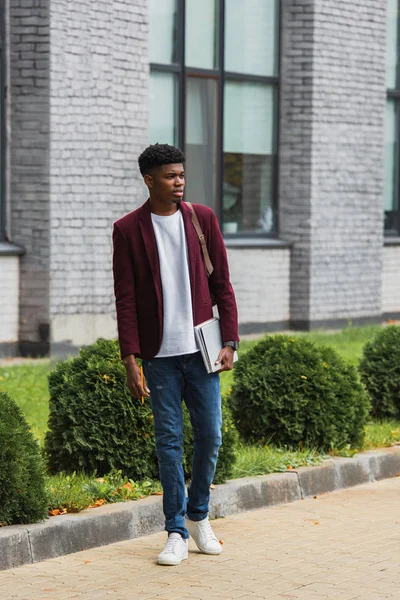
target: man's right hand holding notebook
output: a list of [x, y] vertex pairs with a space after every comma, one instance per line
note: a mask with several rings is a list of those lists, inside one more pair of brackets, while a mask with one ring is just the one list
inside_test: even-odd
[[221, 368], [218, 372], [228, 371], [232, 370], [233, 366], [234, 358], [234, 349], [230, 346], [223, 347], [215, 364], [221, 364]]

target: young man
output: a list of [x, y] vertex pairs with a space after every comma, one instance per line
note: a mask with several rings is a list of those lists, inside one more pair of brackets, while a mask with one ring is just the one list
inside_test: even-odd
[[[218, 360], [222, 371], [232, 370], [233, 355], [239, 341], [237, 307], [230, 279], [225, 245], [214, 212], [206, 206], [194, 205], [203, 232], [214, 271], [208, 281], [198, 236], [194, 228], [189, 207], [182, 201], [185, 183], [184, 154], [173, 146], [156, 144], [148, 147], [139, 157], [139, 167], [150, 196], [146, 203], [114, 224], [113, 240], [114, 246], [113, 266], [119, 341], [127, 376], [127, 383], [133, 397], [150, 396], [154, 418], [156, 446], [163, 492], [163, 507], [168, 538], [164, 549], [158, 557], [158, 564], [176, 565], [188, 557], [188, 539], [190, 534], [201, 551], [208, 554], [219, 554], [222, 548], [212, 529], [208, 519], [209, 497], [221, 440], [221, 407], [219, 375], [207, 373], [194, 337], [194, 326], [213, 317], [210, 284], [217, 302], [224, 345]], [[191, 482], [186, 499], [183, 469], [181, 464], [183, 438], [182, 397], [189, 410], [194, 433], [194, 452]], [[142, 357], [145, 379], [142, 383], [136, 357]]]

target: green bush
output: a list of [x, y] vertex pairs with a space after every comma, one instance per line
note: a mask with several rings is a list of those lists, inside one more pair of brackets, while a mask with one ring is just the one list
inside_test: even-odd
[[[81, 349], [78, 356], [59, 363], [49, 377], [50, 399], [49, 429], [45, 439], [45, 450], [51, 472], [80, 472], [106, 474], [113, 470], [120, 470], [124, 476], [134, 480], [152, 479], [158, 476], [152, 413], [149, 399], [145, 399], [144, 404], [132, 398], [126, 386], [125, 368], [120, 360], [118, 342], [100, 339], [94, 344]], [[230, 473], [235, 437], [227, 407], [224, 411], [225, 418], [223, 440], [217, 471], [218, 480], [226, 479]], [[183, 461], [186, 473], [189, 477], [193, 444], [191, 429], [186, 427]], [[187, 413], [184, 421], [188, 423]]]
[[317, 345], [301, 337], [296, 339], [283, 335], [267, 336], [242, 356], [235, 367], [234, 381], [229, 400], [234, 420], [244, 440], [254, 443], [272, 443], [293, 448], [299, 445], [327, 450], [347, 445], [358, 446], [362, 444], [365, 424], [369, 408], [369, 401], [366, 393], [358, 380], [355, 368], [349, 365], [331, 348]]
[[27, 523], [32, 523], [44, 519], [47, 514], [47, 496], [45, 490], [44, 466], [39, 447], [19, 407], [7, 394], [0, 392], [0, 524], [5, 525]]
[[157, 473], [151, 406], [147, 398], [144, 403], [132, 398], [125, 384], [125, 369], [120, 359], [117, 342], [100, 339], [94, 344], [82, 348], [77, 356], [59, 363], [49, 377], [50, 402], [49, 428], [45, 440], [45, 449], [51, 471], [80, 472], [105, 474], [113, 470], [120, 470], [131, 479], [141, 479], [155, 477]]
[[359, 367], [361, 378], [371, 398], [372, 412], [373, 416], [380, 419], [400, 419], [400, 326], [392, 325], [381, 329], [373, 340], [365, 345]]

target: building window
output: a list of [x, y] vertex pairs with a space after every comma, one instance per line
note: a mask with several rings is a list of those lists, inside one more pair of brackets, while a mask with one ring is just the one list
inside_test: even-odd
[[279, 36], [279, 0], [150, 0], [150, 59], [151, 63], [149, 141], [179, 145], [185, 150], [187, 179], [186, 196], [188, 200], [210, 206], [218, 215], [224, 235], [276, 235], [276, 210]]
[[5, 187], [5, 101], [4, 97], [5, 81], [4, 63], [5, 41], [4, 16], [4, 3], [1, 3], [0, 10], [0, 241], [4, 241], [6, 238], [6, 210]]
[[400, 235], [400, 109], [400, 0], [388, 0], [387, 63], [387, 101], [385, 135], [385, 186], [384, 197], [385, 219], [385, 235]]

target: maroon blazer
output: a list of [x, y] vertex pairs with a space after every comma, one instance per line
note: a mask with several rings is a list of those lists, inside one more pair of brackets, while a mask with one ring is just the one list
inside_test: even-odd
[[[163, 324], [163, 301], [161, 277], [157, 246], [151, 218], [150, 204], [148, 200], [143, 206], [115, 222], [113, 233], [113, 267], [119, 342], [122, 357], [132, 354], [145, 359], [152, 359], [158, 352], [162, 342]], [[194, 205], [202, 229], [205, 236], [210, 257], [214, 267], [214, 271], [210, 278], [210, 285], [215, 296], [219, 312], [223, 341], [238, 341], [238, 314], [234, 293], [230, 281], [226, 249], [215, 214], [211, 209], [202, 205]], [[192, 223], [190, 210], [185, 203], [180, 203], [187, 239], [194, 326], [201, 323], [213, 316], [209, 284], [198, 237]]]

